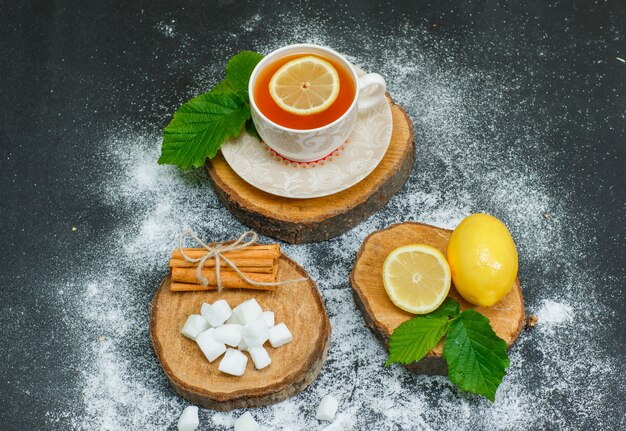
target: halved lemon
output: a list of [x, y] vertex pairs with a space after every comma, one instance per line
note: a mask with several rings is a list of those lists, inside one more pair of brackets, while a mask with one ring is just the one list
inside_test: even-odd
[[310, 115], [322, 112], [331, 106], [337, 98], [340, 86], [339, 75], [333, 66], [327, 61], [315, 56], [305, 56], [290, 61], [279, 68], [270, 80], [269, 89], [271, 97], [283, 110], [296, 115]]
[[425, 244], [412, 244], [395, 249], [387, 257], [383, 265], [383, 283], [389, 297], [396, 306], [410, 313], [417, 314], [425, 314], [435, 310], [444, 300], [448, 294], [451, 283], [451, 275], [449, 266], [443, 254], [435, 248]]

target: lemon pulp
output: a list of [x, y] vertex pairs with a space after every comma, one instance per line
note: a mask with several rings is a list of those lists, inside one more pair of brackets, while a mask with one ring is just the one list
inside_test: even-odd
[[443, 254], [435, 248], [424, 244], [414, 244], [401, 247], [391, 252], [387, 257], [383, 265], [383, 283], [388, 295], [394, 304], [405, 311], [415, 314], [426, 314], [436, 309], [443, 301], [449, 292], [451, 281], [451, 275], [449, 266]]
[[284, 110], [295, 115], [310, 115], [319, 113], [330, 107], [335, 101], [339, 93], [340, 85], [339, 75], [332, 64], [318, 57], [310, 55], [292, 60], [280, 67], [271, 79], [269, 85], [270, 97]]

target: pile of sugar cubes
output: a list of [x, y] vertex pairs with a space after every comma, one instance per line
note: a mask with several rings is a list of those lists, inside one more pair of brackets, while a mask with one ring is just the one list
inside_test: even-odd
[[291, 342], [293, 338], [291, 332], [283, 322], [275, 326], [275, 317], [273, 311], [264, 311], [255, 299], [244, 301], [232, 310], [228, 302], [222, 299], [211, 304], [203, 303], [199, 314], [191, 314], [182, 328], [182, 334], [196, 342], [208, 361], [212, 362], [223, 355], [218, 368], [222, 372], [235, 376], [243, 376], [249, 358], [242, 352], [248, 352], [257, 370], [261, 370], [271, 364], [271, 359], [268, 352], [263, 346], [268, 340], [272, 347], [276, 348]]

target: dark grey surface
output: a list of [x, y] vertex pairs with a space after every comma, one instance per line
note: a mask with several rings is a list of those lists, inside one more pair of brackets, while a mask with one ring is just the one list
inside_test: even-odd
[[[564, 240], [565, 249], [580, 240], [589, 241], [583, 264], [604, 275], [592, 287], [612, 317], [598, 333], [599, 342], [611, 357], [625, 359], [624, 255], [626, 65], [615, 58], [626, 58], [625, 34], [626, 10], [625, 2], [517, 2], [512, 4], [489, 2], [452, 6], [436, 2], [395, 2], [387, 4], [359, 0], [336, 6], [324, 1], [304, 7], [277, 2], [210, 2], [39, 1], [2, 3], [0, 7], [0, 77], [2, 158], [0, 162], [2, 239], [0, 243], [0, 428], [7, 430], [77, 428], [69, 416], [50, 420], [46, 412], [71, 412], [71, 417], [81, 417], [81, 344], [72, 336], [67, 319], [57, 318], [62, 307], [49, 283], [97, 259], [84, 251], [106, 240], [111, 231], [128, 216], [94, 198], [89, 185], [98, 185], [104, 178], [96, 167], [100, 141], [112, 125], [130, 122], [149, 131], [159, 130], [187, 95], [198, 71], [208, 64], [215, 69], [234, 53], [267, 39], [281, 24], [280, 12], [295, 10], [301, 16], [323, 20], [331, 40], [335, 31], [339, 50], [361, 59], [372, 55], [369, 35], [393, 35], [398, 21], [422, 31], [423, 47], [448, 46], [450, 55], [471, 69], [492, 72], [518, 70], [519, 89], [508, 94], [510, 106], [531, 96], [541, 112], [526, 112], [543, 131], [545, 152], [555, 154], [561, 164], [544, 173], [554, 185], [552, 194], [567, 196], [569, 214], [576, 214], [582, 227]], [[578, 416], [568, 398], [577, 395], [569, 393], [549, 399], [564, 422], [544, 421], [542, 428], [589, 429], [598, 423], [601, 429], [624, 429], [625, 388], [611, 385], [596, 416]], [[257, 12], [269, 24], [251, 33], [238, 33], [228, 48], [216, 55], [211, 34], [240, 26], [239, 15], [248, 17]], [[156, 24], [175, 18], [177, 28], [189, 29], [190, 42], [183, 54], [176, 40], [161, 37]], [[144, 276], [145, 293], [137, 299], [145, 305], [162, 271], [155, 270]], [[541, 276], [541, 268], [522, 265], [521, 272], [529, 280]], [[311, 249], [322, 262], [328, 246], [322, 244]], [[145, 341], [133, 346], [149, 362]], [[529, 360], [541, 361], [542, 353], [528, 351]], [[539, 299], [540, 294], [529, 285], [525, 295]], [[357, 24], [361, 36], [343, 29]], [[81, 227], [79, 236], [69, 229], [76, 224]], [[537, 52], [551, 54], [538, 62]], [[543, 385], [539, 375], [530, 385]], [[374, 55], [373, 66], [385, 59]], [[183, 57], [185, 61], [172, 64], [171, 59]], [[478, 419], [472, 421], [477, 428], [484, 427]], [[616, 376], [624, 374], [624, 367], [615, 370]], [[490, 208], [495, 214], [506, 209]], [[415, 128], [420, 138], [419, 120]], [[497, 120], [507, 122], [506, 114]], [[509, 136], [512, 147], [516, 136]], [[575, 234], [585, 231], [584, 239]]]

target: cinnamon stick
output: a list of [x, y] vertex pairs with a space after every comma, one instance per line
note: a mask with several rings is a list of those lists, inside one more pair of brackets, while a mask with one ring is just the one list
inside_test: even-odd
[[[275, 286], [255, 286], [248, 283], [244, 280], [235, 272], [222, 271], [220, 275], [222, 286], [228, 288], [245, 288], [267, 290], [273, 290]], [[176, 282], [194, 284], [199, 284], [196, 273], [196, 269], [190, 268], [180, 268], [174, 267], [172, 270], [172, 281]], [[244, 274], [250, 279], [259, 282], [277, 282], [277, 272], [275, 271], [269, 274], [249, 273]], [[217, 285], [215, 269], [202, 269], [202, 275], [207, 278], [209, 285], [213, 286]]]
[[[172, 282], [170, 285], [170, 290], [174, 292], [204, 291], [212, 290], [216, 290], [218, 286], [212, 285], [204, 286], [200, 284], [196, 284], [176, 282]], [[274, 290], [276, 286], [261, 286], [243, 285], [238, 288], [248, 289], [263, 290]], [[223, 286], [226, 288], [235, 288], [231, 287]]]
[[[258, 273], [272, 273], [277, 263], [276, 259], [267, 258], [263, 259], [229, 258], [233, 264], [243, 272]], [[182, 259], [171, 259], [168, 265], [172, 268], [196, 268], [199, 263], [192, 262], [188, 262]], [[214, 268], [216, 263], [215, 259], [207, 259], [204, 263], [203, 268]], [[235, 270], [224, 262], [220, 260], [220, 265], [221, 271], [233, 271]]]
[[[263, 244], [261, 245], [253, 245], [241, 250], [236, 250], [224, 252], [223, 255], [230, 259], [236, 258], [257, 259], [264, 259], [268, 258], [275, 259], [280, 256], [280, 244]], [[203, 248], [184, 248], [184, 251], [187, 256], [191, 258], [198, 258], [203, 256], [208, 252]], [[179, 249], [175, 249], [172, 253], [171, 258], [174, 259], [184, 259]]]
[[[277, 282], [278, 260], [281, 253], [279, 244], [258, 244], [249, 246], [244, 249], [223, 252], [223, 256], [227, 258], [242, 272], [250, 279], [257, 282]], [[207, 259], [203, 264], [202, 275], [208, 279], [208, 286], [202, 286], [197, 279], [197, 263], [188, 262], [184, 259], [180, 249], [175, 249], [172, 253], [169, 265], [171, 269], [172, 279], [170, 290], [175, 291], [185, 291], [208, 290], [217, 289], [216, 259]], [[242, 288], [264, 290], [274, 290], [276, 286], [255, 286], [247, 282], [228, 265], [220, 260], [220, 277], [223, 288]], [[208, 251], [203, 248], [183, 248], [184, 253], [187, 257], [195, 259], [205, 256]]]

